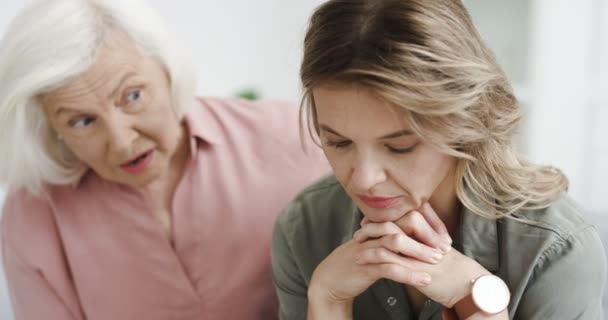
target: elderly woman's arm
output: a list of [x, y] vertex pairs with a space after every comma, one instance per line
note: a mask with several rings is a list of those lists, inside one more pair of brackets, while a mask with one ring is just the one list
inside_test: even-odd
[[39, 319], [52, 320], [70, 320], [83, 319], [80, 314], [74, 314], [74, 311], [69, 308], [56, 291], [49, 283], [41, 272], [32, 268], [21, 260], [16, 252], [6, 245], [3, 240], [2, 252], [4, 268], [9, 288], [9, 292], [15, 317], [16, 320], [35, 320]]
[[3, 264], [14, 314], [16, 320], [33, 320], [37, 319], [54, 320], [83, 320], [84, 316], [74, 287], [63, 249], [62, 242], [50, 206], [43, 199], [30, 196], [21, 192], [16, 192], [8, 195], [1, 213], [0, 232], [0, 240]]

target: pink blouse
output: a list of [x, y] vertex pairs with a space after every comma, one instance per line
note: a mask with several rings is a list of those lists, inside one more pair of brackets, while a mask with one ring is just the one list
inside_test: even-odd
[[298, 107], [294, 104], [274, 102], [250, 102], [234, 99], [227, 100], [204, 98], [186, 118], [191, 137], [191, 160], [174, 196], [172, 242], [167, 239], [159, 221], [148, 211], [139, 194], [124, 186], [106, 181], [89, 171], [76, 186], [48, 186], [39, 198], [20, 191], [8, 195], [4, 206], [1, 227], [3, 261], [16, 320], [30, 320], [211, 319], [277, 319], [277, 304], [270, 271], [270, 241], [274, 220], [284, 205], [300, 190], [330, 170], [319, 148], [309, 143], [306, 153], [302, 151], [298, 128]]

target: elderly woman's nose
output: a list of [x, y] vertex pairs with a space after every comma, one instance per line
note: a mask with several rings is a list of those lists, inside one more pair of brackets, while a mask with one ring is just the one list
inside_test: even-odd
[[137, 137], [137, 133], [134, 120], [127, 116], [121, 115], [110, 118], [106, 124], [105, 136], [109, 151], [119, 152], [128, 151], [132, 148], [133, 142]]

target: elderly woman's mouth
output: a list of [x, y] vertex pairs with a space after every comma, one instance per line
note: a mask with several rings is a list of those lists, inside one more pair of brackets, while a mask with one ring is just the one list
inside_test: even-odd
[[137, 173], [141, 172], [147, 168], [152, 159], [154, 154], [154, 150], [152, 149], [147, 151], [133, 159], [121, 165], [122, 169], [130, 173]]

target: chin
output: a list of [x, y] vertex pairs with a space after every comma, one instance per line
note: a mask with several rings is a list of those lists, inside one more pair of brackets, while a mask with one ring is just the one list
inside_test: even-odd
[[137, 179], [136, 186], [139, 187], [144, 187], [160, 179], [161, 174], [158, 172], [149, 172], [144, 176], [142, 176]]
[[142, 174], [136, 175], [122, 174], [114, 180], [124, 184], [132, 187], [137, 188], [143, 187], [148, 185], [156, 180], [161, 176], [160, 173], [154, 170], [150, 170]]
[[362, 203], [357, 202], [357, 205], [363, 213], [367, 218], [368, 220], [379, 223], [382, 222], [393, 222], [401, 218], [408, 213], [419, 208], [421, 205], [417, 201], [413, 201], [409, 199], [401, 201], [394, 206], [386, 208], [375, 208], [369, 207]]
[[364, 205], [360, 206], [361, 210], [365, 216], [369, 221], [378, 223], [385, 222], [392, 222], [397, 220], [405, 215], [405, 214], [411, 210], [404, 210], [401, 207], [397, 208], [389, 208], [383, 209], [367, 208], [366, 209]]

